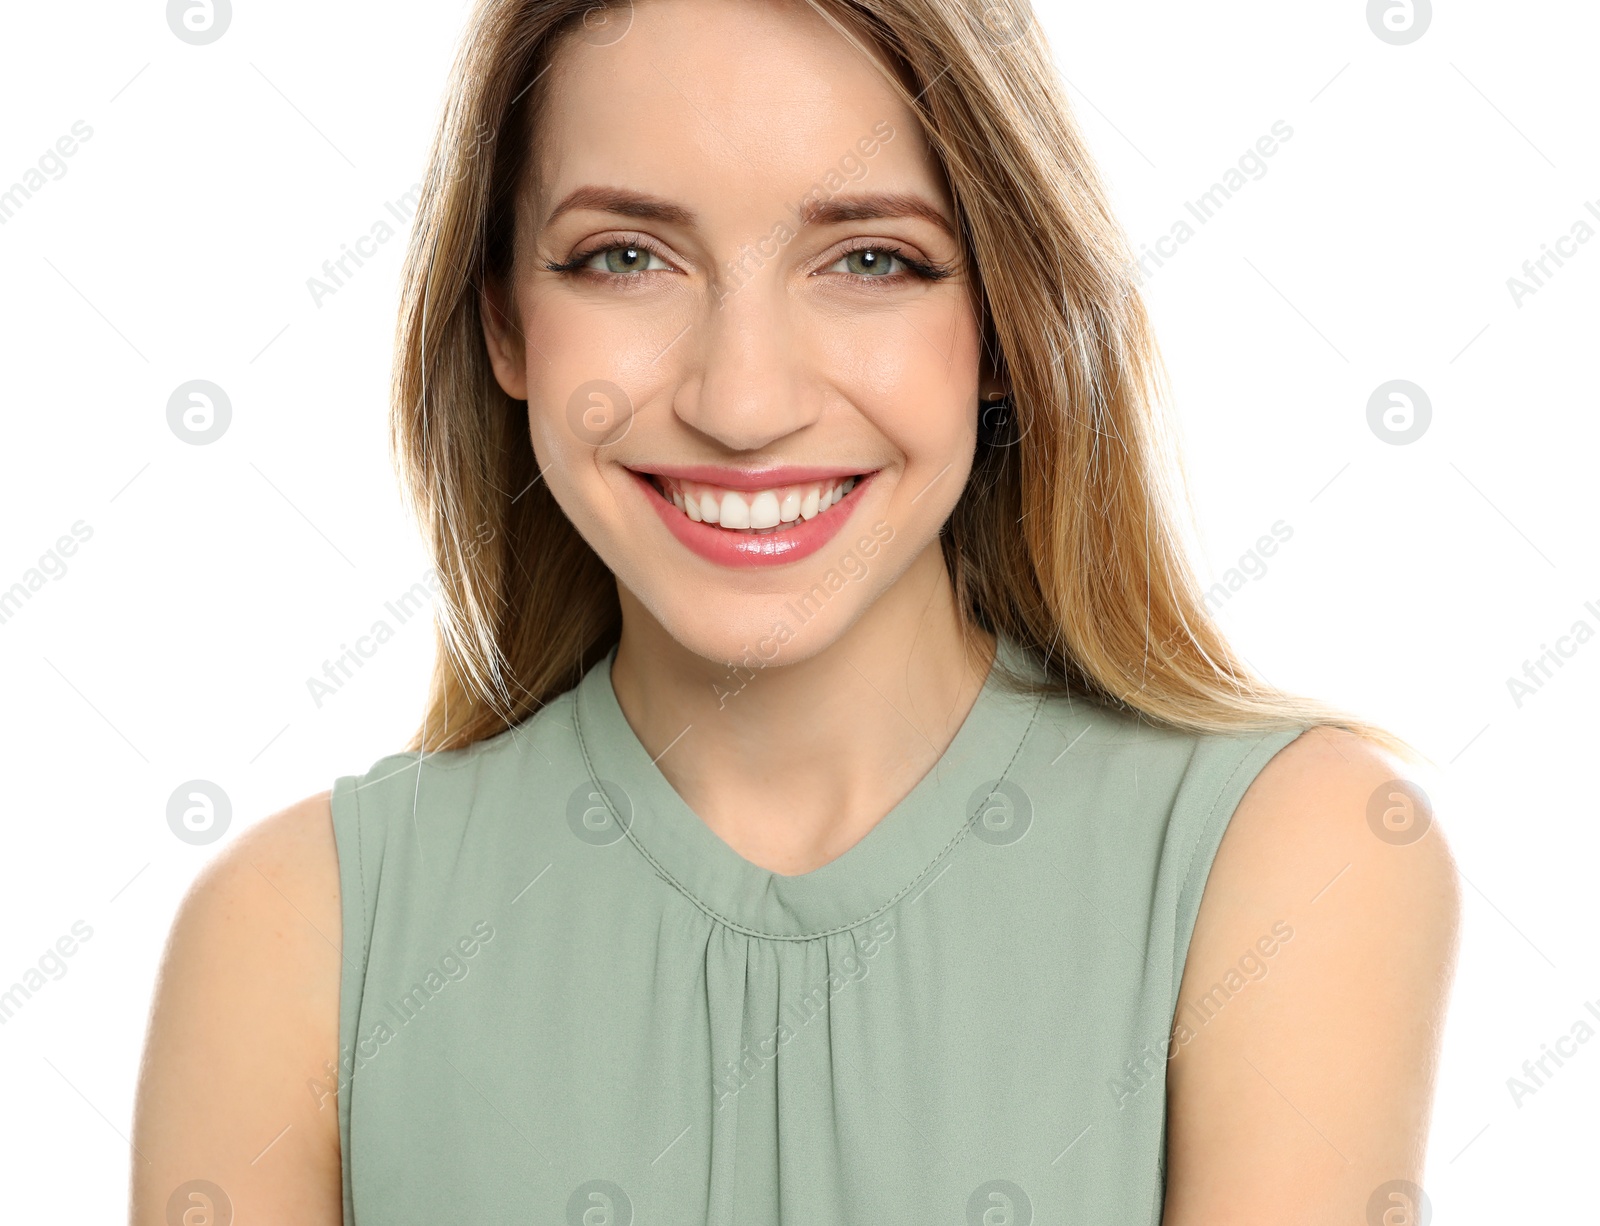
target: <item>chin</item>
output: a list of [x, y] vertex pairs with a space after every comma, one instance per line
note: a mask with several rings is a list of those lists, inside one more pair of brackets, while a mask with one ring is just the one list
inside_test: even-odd
[[[890, 591], [919, 551], [910, 548], [913, 527], [927, 531], [930, 544], [937, 545], [936, 521], [896, 527], [889, 521], [892, 493], [869, 478], [789, 532], [747, 535], [689, 520], [647, 482], [630, 478], [618, 499], [590, 523], [599, 533], [584, 533], [618, 580], [627, 622], [637, 613], [657, 625], [663, 635], [701, 659], [751, 669], [802, 662], [833, 646], [877, 600]], [[750, 558], [728, 550], [729, 541], [764, 555]]]
[[[731, 664], [735, 669], [750, 670], [798, 663], [816, 655], [837, 641], [859, 614], [864, 593], [841, 592], [834, 595], [822, 607], [802, 601], [800, 592], [716, 593], [702, 591], [685, 600], [682, 592], [693, 585], [686, 581], [666, 596], [652, 598], [652, 592], [632, 595], [667, 636], [687, 652], [718, 665]], [[737, 689], [739, 680], [729, 681]]]

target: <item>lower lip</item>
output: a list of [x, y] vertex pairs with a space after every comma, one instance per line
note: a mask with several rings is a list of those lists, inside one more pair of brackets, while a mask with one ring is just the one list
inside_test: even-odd
[[627, 470], [669, 530], [685, 546], [703, 559], [728, 568], [753, 568], [781, 565], [805, 558], [822, 548], [841, 530], [852, 515], [860, 496], [878, 473], [862, 474], [846, 496], [809, 520], [800, 520], [770, 532], [755, 533], [726, 529], [692, 519], [663, 496], [647, 476]]

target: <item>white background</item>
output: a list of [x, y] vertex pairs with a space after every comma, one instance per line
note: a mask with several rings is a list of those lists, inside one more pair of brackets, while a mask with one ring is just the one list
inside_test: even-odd
[[[197, 48], [170, 33], [161, 2], [8, 6], [0, 37], [0, 191], [82, 119], [94, 134], [0, 230], [0, 327], [6, 408], [0, 462], [0, 588], [11, 586], [80, 519], [93, 535], [0, 631], [7, 813], [0, 906], [0, 987], [13, 981], [79, 919], [94, 935], [0, 1030], [4, 1165], [11, 1219], [114, 1220], [124, 1213], [133, 1091], [152, 981], [169, 922], [189, 881], [242, 827], [399, 747], [417, 721], [433, 640], [423, 617], [408, 623], [351, 682], [316, 706], [306, 684], [428, 567], [387, 466], [386, 397], [402, 234], [319, 308], [305, 284], [418, 181], [464, 7], [459, 1], [238, 4], [226, 36]], [[1513, 7], [1476, 0], [1442, 5], [1421, 40], [1393, 47], [1371, 33], [1362, 2], [1066, 4], [1040, 8], [1079, 117], [1135, 246], [1152, 243], [1279, 119], [1294, 136], [1145, 287], [1171, 371], [1209, 575], [1218, 577], [1281, 519], [1294, 535], [1220, 611], [1243, 653], [1274, 682], [1355, 708], [1404, 735], [1438, 764], [1426, 782], [1465, 876], [1464, 948], [1445, 1043], [1425, 1185], [1438, 1223], [1591, 1219], [1600, 1041], [1587, 1044], [1536, 1094], [1515, 1105], [1506, 1081], [1600, 1002], [1594, 895], [1597, 640], [1518, 706], [1506, 681], [1580, 619], [1600, 631], [1600, 575], [1594, 539], [1598, 240], [1518, 306], [1506, 282], [1600, 200], [1593, 83], [1600, 8], [1577, 0]], [[165, 420], [168, 395], [192, 378], [219, 383], [233, 404], [229, 431], [208, 447], [180, 442]], [[167, 797], [196, 777], [220, 784], [234, 811], [225, 840], [195, 848], [168, 830]], [[1409, 446], [1381, 442], [1367, 423], [1368, 396], [1392, 378], [1424, 387], [1434, 411], [1428, 432]]]

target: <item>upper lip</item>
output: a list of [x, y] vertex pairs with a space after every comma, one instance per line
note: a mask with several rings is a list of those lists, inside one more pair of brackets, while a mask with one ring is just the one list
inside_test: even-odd
[[665, 463], [644, 465], [626, 465], [630, 470], [643, 475], [652, 475], [705, 484], [738, 491], [757, 491], [785, 486], [839, 480], [850, 477], [866, 475], [876, 469], [833, 465], [806, 465], [772, 466], [764, 468], [735, 468], [705, 464], [670, 465]]

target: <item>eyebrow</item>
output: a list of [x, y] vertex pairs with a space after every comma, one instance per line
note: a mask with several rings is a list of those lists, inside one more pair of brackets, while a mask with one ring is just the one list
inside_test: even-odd
[[[953, 225], [939, 209], [915, 194], [882, 192], [807, 199], [801, 214], [801, 225], [828, 225], [852, 221], [909, 217], [924, 220], [954, 238]], [[572, 191], [557, 204], [544, 223], [548, 225], [567, 212], [590, 210], [693, 228], [697, 225], [697, 215], [691, 210], [660, 197], [624, 188], [584, 186]]]
[[922, 219], [954, 238], [953, 226], [940, 210], [919, 196], [903, 193], [870, 193], [858, 195], [835, 196], [819, 200], [808, 200], [802, 215], [802, 224], [826, 225], [849, 221], [909, 217]]
[[548, 225], [567, 212], [582, 210], [600, 211], [647, 220], [653, 220], [692, 228], [696, 223], [696, 216], [692, 211], [664, 199], [628, 189], [584, 185], [572, 191], [554, 208], [546, 219]]

